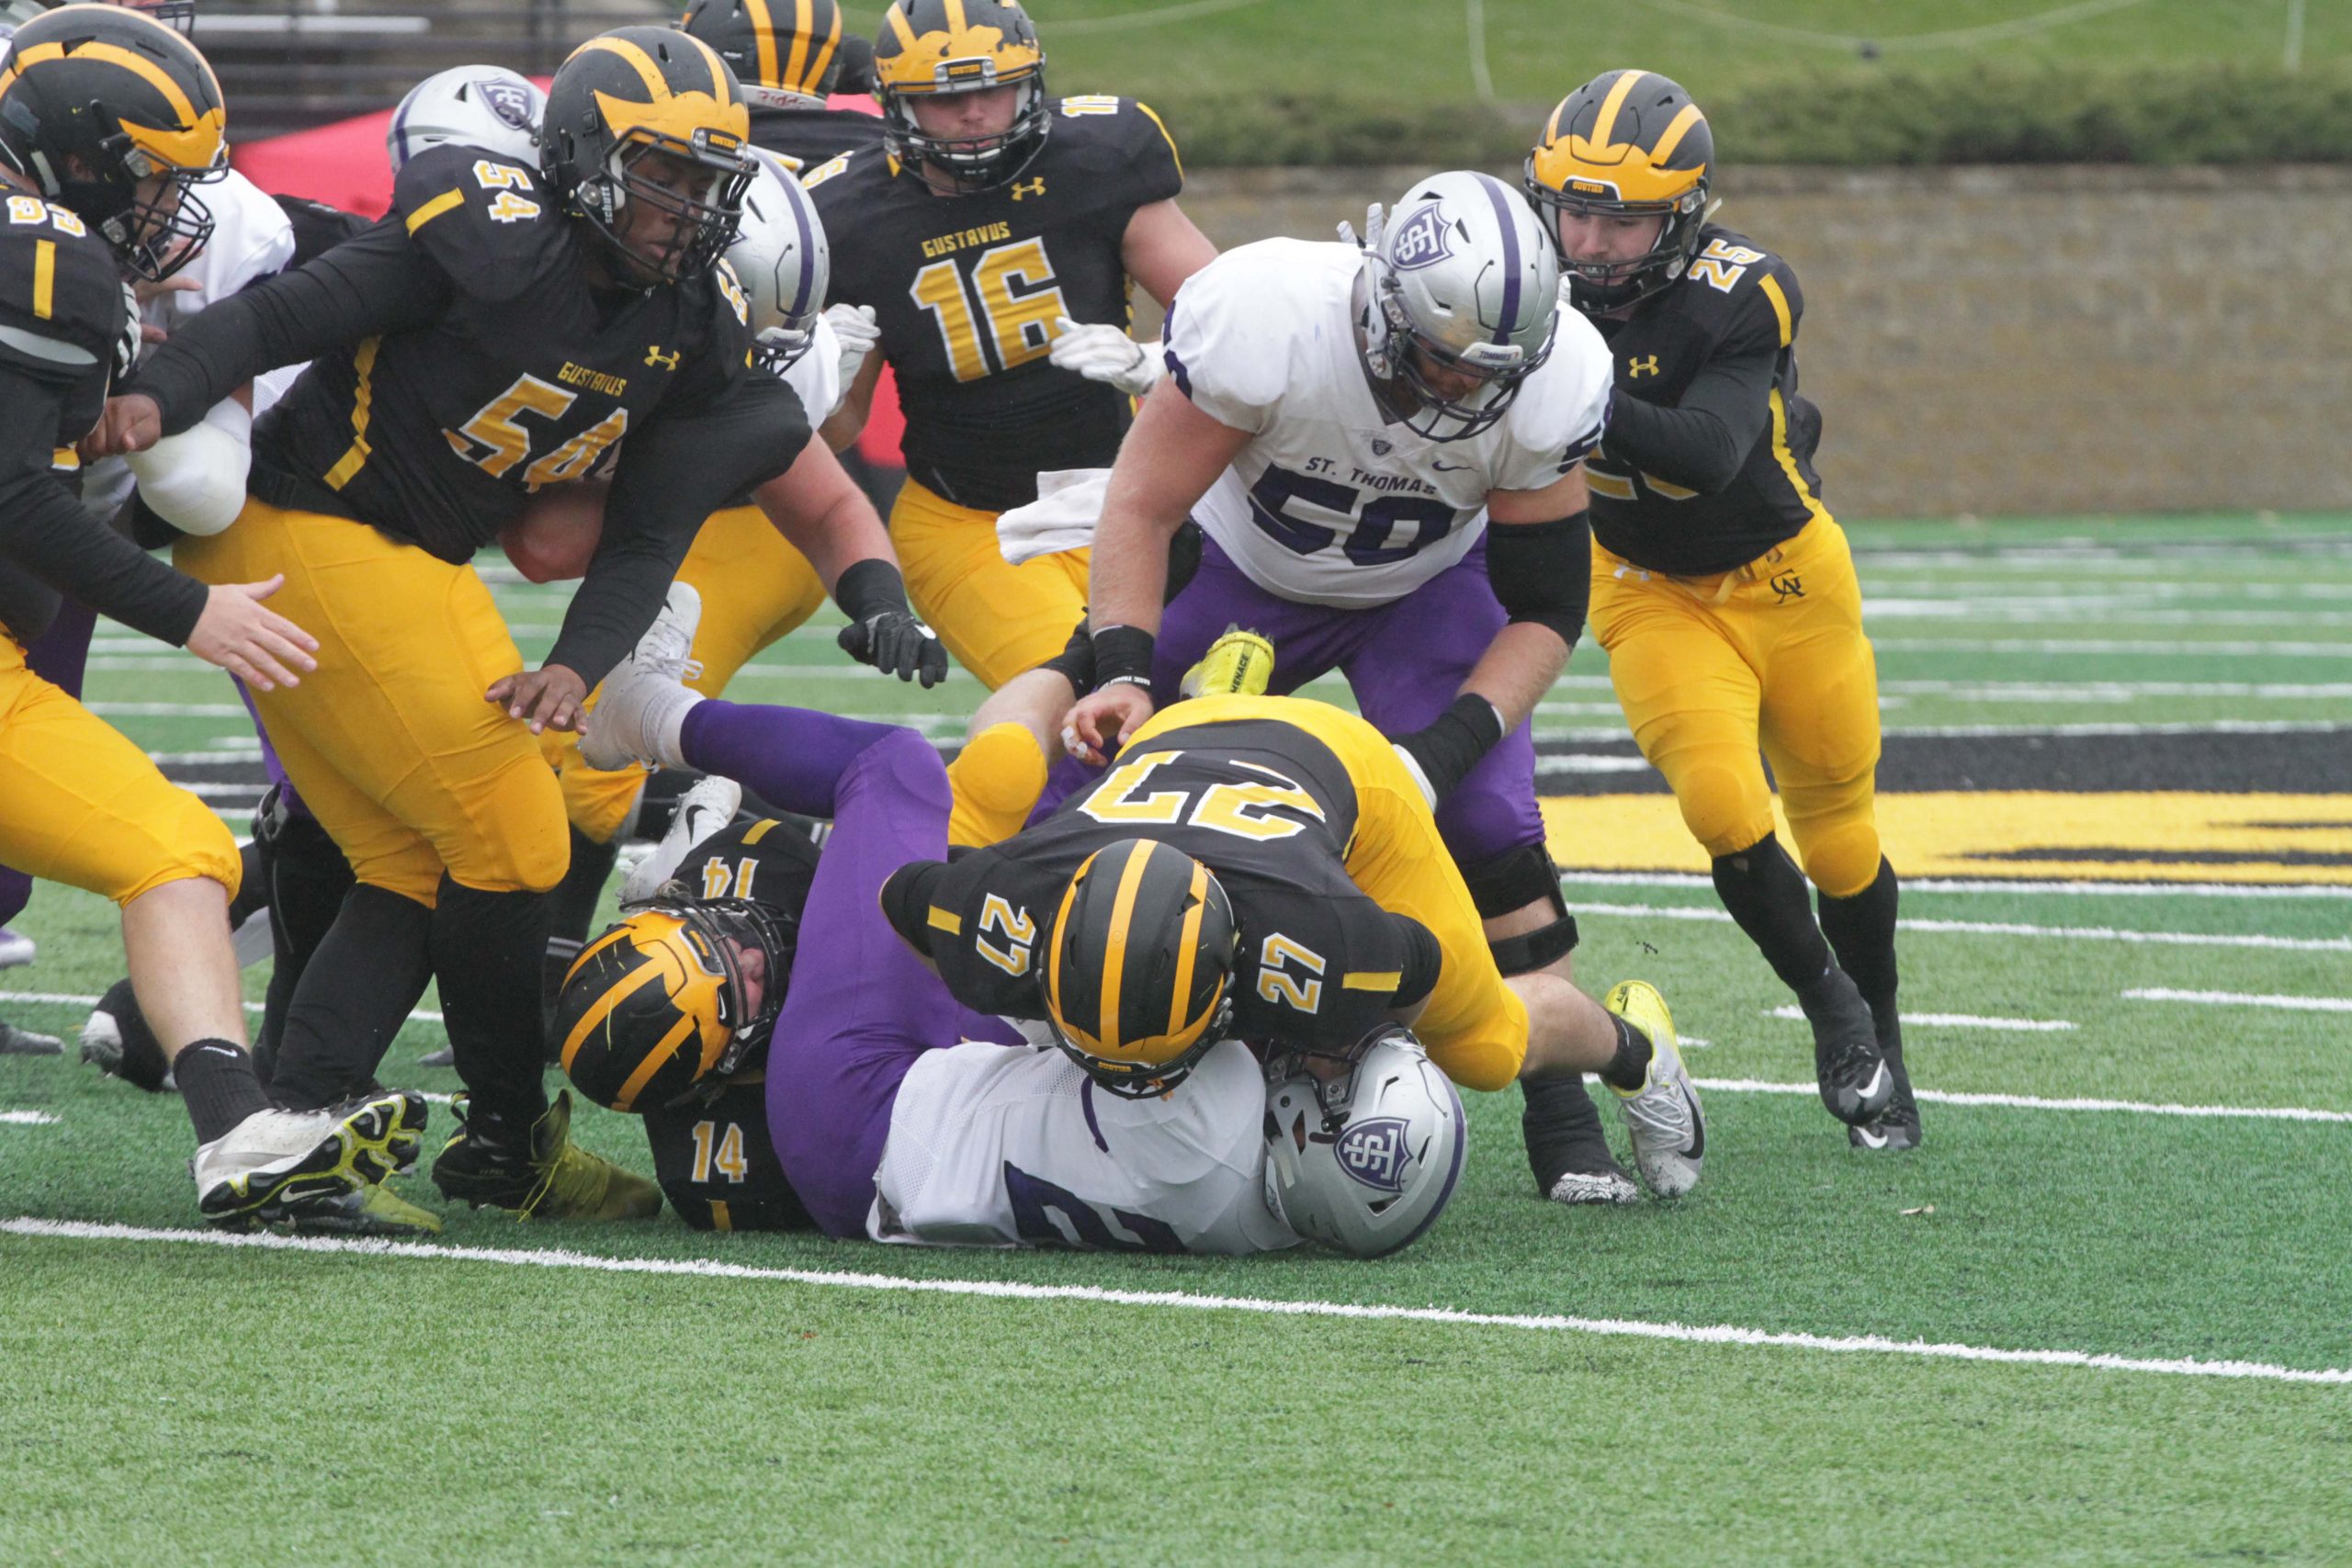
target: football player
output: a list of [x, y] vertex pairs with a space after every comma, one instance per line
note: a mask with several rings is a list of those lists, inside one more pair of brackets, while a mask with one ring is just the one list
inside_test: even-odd
[[[1617, 395], [1604, 448], [1588, 463], [1594, 536], [1591, 619], [1634, 737], [1673, 789], [1687, 826], [1713, 858], [1713, 879], [1724, 905], [1796, 997], [1815, 1033], [1820, 1096], [1859, 1148], [1910, 1149], [1920, 1140], [1918, 1111], [1905, 1070], [1896, 999], [1896, 875], [1882, 852], [1872, 798], [1880, 740], [1874, 656], [1863, 630], [1858, 577], [1842, 531], [1822, 504], [1813, 459], [1822, 423], [1799, 390], [1794, 343], [1804, 301], [1788, 262], [1708, 219], [1714, 150], [1706, 118], [1679, 85], [1652, 72], [1608, 71], [1573, 92], [1553, 111], [1525, 164], [1525, 186], [1557, 240], [1575, 308], [1608, 340]], [[1779, 842], [1759, 748], [1777, 784], [1804, 873]], [[1817, 925], [1805, 891], [1808, 877], [1819, 892]]]
[[[1190, 280], [1168, 323], [1165, 379], [1148, 398], [1114, 468], [1098, 534], [1092, 626], [1099, 686], [1070, 716], [1080, 750], [1095, 761], [1111, 736], [1132, 736], [1222, 629], [1237, 624], [1267, 636], [1280, 654], [1277, 693], [1340, 669], [1367, 719], [1392, 738], [1429, 798], [1506, 976], [1551, 970], [1565, 982], [1575, 941], [1536, 801], [1530, 716], [1562, 668], [1581, 627], [1589, 578], [1583, 458], [1599, 439], [1610, 401], [1605, 346], [1582, 319], [1557, 308], [1555, 248], [1518, 192], [1483, 174], [1450, 172], [1418, 180], [1392, 213], [1374, 212], [1363, 245], [1271, 240], [1227, 253]], [[1538, 1190], [1561, 1202], [1633, 1201], [1639, 1191], [1611, 1158], [1581, 1081], [1539, 1040], [1528, 1062], [1526, 1134]], [[1583, 1060], [1630, 1048], [1627, 1023], [1566, 987], [1560, 1043]], [[1190, 514], [1208, 536], [1202, 565], [1162, 614], [1165, 545]]]
[[[1316, 1239], [1362, 1257], [1394, 1252], [1428, 1229], [1453, 1192], [1464, 1147], [1459, 1098], [1405, 1031], [1385, 1027], [1347, 1063], [1269, 1075], [1246, 1046], [1220, 1035], [1194, 1053], [1180, 1093], [1138, 1095], [1084, 1058], [1019, 1043], [998, 1021], [968, 1014], [885, 919], [885, 884], [905, 863], [935, 863], [966, 812], [933, 746], [910, 731], [797, 710], [699, 701], [644, 651], [609, 684], [588, 743], [639, 749], [733, 778], [786, 808], [833, 819], [821, 858], [788, 826], [770, 820], [731, 829], [694, 847], [675, 881], [589, 947], [567, 984], [560, 1010], [566, 1070], [591, 1098], [645, 1115], [666, 1190], [692, 1223], [718, 1229], [813, 1225], [832, 1235], [944, 1245], [1061, 1246], [1126, 1251], [1249, 1253]], [[1062, 677], [1044, 670], [1008, 685], [975, 718], [981, 738], [1009, 723], [1027, 729], [1034, 801], [1046, 731], [1069, 697]], [[1194, 902], [1192, 926], [1212, 915]]]
[[314, 670], [315, 638], [262, 604], [277, 580], [205, 585], [164, 566], [105, 526], [78, 502], [75, 443], [99, 419], [110, 378], [135, 354], [139, 333], [120, 275], [160, 283], [197, 253], [210, 222], [198, 193], [223, 164], [225, 112], [210, 69], [190, 44], [158, 23], [119, 8], [76, 5], [27, 21], [0, 73], [0, 856], [37, 875], [101, 893], [119, 903], [132, 980], [185, 1097], [199, 1145], [193, 1168], [201, 1213], [232, 1226], [298, 1217], [343, 1224], [373, 1184], [414, 1158], [424, 1107], [409, 1096], [383, 1095], [335, 1109], [273, 1110], [247, 1056], [237, 973], [225, 911], [242, 874], [235, 846], [219, 818], [192, 795], [170, 785], [137, 747], [24, 664], [24, 642], [40, 631], [62, 593], [271, 690]]
[[[1053, 363], [1053, 342], [1070, 321], [1123, 340], [1130, 279], [1164, 304], [1215, 252], [1174, 202], [1183, 179], [1175, 146], [1156, 115], [1134, 100], [1107, 96], [1047, 97], [1038, 35], [1022, 9], [995, 0], [901, 0], [887, 12], [876, 43], [876, 96], [883, 108], [884, 145], [846, 154], [805, 172], [835, 252], [836, 297], [876, 312], [881, 357], [865, 362], [840, 419], [854, 431], [884, 361], [894, 368], [907, 424], [903, 446], [910, 476], [891, 512], [890, 526], [914, 604], [966, 667], [991, 688], [1057, 653], [1087, 599], [1084, 551], [1009, 566], [995, 540], [996, 513], [1035, 500], [1039, 471], [1106, 466], [1130, 420], [1128, 397]], [[1140, 363], [1143, 351], [1127, 343], [1122, 359]]]
[[[331, 1099], [368, 1075], [429, 977], [435, 978], [471, 1111], [433, 1173], [446, 1196], [523, 1213], [607, 1217], [652, 1213], [657, 1191], [575, 1145], [565, 1102], [549, 1107], [541, 1080], [537, 974], [547, 938], [545, 898], [568, 864], [563, 802], [537, 736], [574, 726], [588, 692], [650, 622], [696, 526], [724, 500], [790, 466], [808, 437], [797, 397], [752, 364], [748, 304], [721, 258], [750, 177], [741, 99], [724, 64], [700, 44], [666, 28], [635, 28], [592, 39], [566, 61], [549, 91], [541, 171], [451, 144], [427, 149], [402, 166], [388, 219], [314, 262], [213, 306], [173, 334], [107, 412], [109, 445], [134, 450], [188, 424], [227, 388], [266, 367], [310, 357], [313, 364], [260, 429], [248, 502], [231, 529], [177, 546], [177, 560], [202, 580], [284, 570], [290, 601], [323, 630], [319, 675], [298, 690], [262, 693], [261, 712], [290, 776], [359, 879], [290, 1007], [272, 1091], [292, 1105]], [[527, 674], [487, 590], [467, 563], [542, 487], [609, 473], [614, 480], [598, 549], [546, 664]]]

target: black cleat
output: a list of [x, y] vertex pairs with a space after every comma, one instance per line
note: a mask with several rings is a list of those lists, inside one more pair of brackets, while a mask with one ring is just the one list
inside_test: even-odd
[[1851, 978], [1834, 966], [1797, 994], [1799, 1003], [1814, 1032], [1816, 1049], [1816, 1073], [1820, 1098], [1832, 1115], [1851, 1127], [1874, 1121], [1893, 1099], [1896, 1079], [1878, 1044], [1874, 1019]]
[[27, 1030], [0, 1019], [0, 1055], [25, 1055], [42, 1056], [62, 1055], [64, 1045], [60, 1038]]
[[652, 1217], [662, 1206], [658, 1186], [581, 1148], [570, 1136], [571, 1098], [567, 1090], [528, 1128], [488, 1116], [469, 1115], [461, 1100], [455, 1107], [461, 1129], [445, 1146], [431, 1173], [437, 1189], [449, 1200], [508, 1210], [521, 1218], [637, 1219]]
[[1900, 1152], [1918, 1148], [1922, 1140], [1920, 1115], [1904, 1061], [1899, 1021], [1889, 1019], [1878, 1036], [1881, 1052], [1891, 1070], [1896, 1087], [1885, 1109], [1874, 1121], [1849, 1127], [1849, 1143], [1854, 1148], [1883, 1152]]

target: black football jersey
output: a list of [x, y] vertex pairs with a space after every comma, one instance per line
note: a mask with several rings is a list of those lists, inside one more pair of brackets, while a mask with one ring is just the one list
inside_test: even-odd
[[1626, 321], [1594, 320], [1614, 359], [1616, 397], [1675, 407], [1695, 373], [1712, 359], [1769, 349], [1776, 352], [1771, 415], [1732, 484], [1715, 493], [1701, 493], [1645, 472], [1612, 450], [1608, 437], [1586, 463], [1594, 537], [1607, 548], [1642, 567], [1676, 575], [1722, 572], [1754, 559], [1800, 531], [1821, 509], [1813, 457], [1822, 428], [1819, 412], [1799, 395], [1794, 339], [1804, 306], [1794, 272], [1784, 260], [1720, 225], [1702, 231], [1702, 250], [1685, 274]]
[[802, 175], [823, 220], [832, 252], [832, 299], [874, 308], [907, 423], [902, 448], [910, 477], [956, 503], [993, 512], [1035, 501], [1037, 471], [1110, 466], [1132, 414], [1128, 399], [1112, 388], [1052, 366], [1046, 355], [1059, 319], [1125, 325], [1129, 295], [1121, 243], [1136, 209], [1178, 195], [1183, 179], [1175, 147], [1155, 113], [1131, 99], [1080, 96], [1057, 100], [1044, 146], [1015, 181], [975, 195], [939, 196], [878, 145], [809, 169]]
[[673, 1207], [694, 1229], [717, 1231], [811, 1229], [814, 1224], [786, 1180], [773, 1146], [767, 1122], [763, 1083], [728, 1084], [714, 1098], [649, 1109], [642, 1114], [661, 1188]]
[[741, 898], [763, 905], [779, 915], [797, 920], [805, 905], [818, 863], [818, 849], [799, 828], [778, 818], [742, 819], [697, 843], [683, 859], [673, 875], [696, 898]]
[[1340, 761], [1318, 740], [1294, 727], [1272, 721], [1242, 720], [1170, 730], [1123, 751], [1107, 775], [1046, 820], [993, 847], [973, 851], [949, 863], [928, 895], [929, 953], [953, 995], [975, 1010], [1018, 1018], [1042, 1019], [1044, 947], [1064, 892], [1085, 858], [1114, 841], [1140, 836], [1169, 843], [1207, 864], [1227, 892], [1240, 935], [1232, 1033], [1252, 1043], [1326, 1051], [1350, 1048], [1387, 1019], [1414, 959], [1408, 922], [1384, 910], [1349, 880], [1343, 862], [1359, 811], [1354, 788]]
[[498, 535], [541, 486], [611, 474], [626, 439], [657, 410], [710, 403], [749, 371], [748, 304], [726, 269], [672, 287], [600, 296], [589, 288], [584, 243], [534, 172], [453, 143], [426, 150], [401, 167], [390, 215], [352, 246], [409, 246], [425, 260], [397, 327], [319, 355], [295, 387], [258, 423], [255, 468], [291, 476], [292, 487], [265, 498], [355, 518], [452, 562], [464, 562]]
[[823, 108], [787, 109], [753, 107], [750, 111], [751, 139], [754, 145], [775, 154], [793, 174], [802, 174], [847, 152], [880, 146], [884, 124], [878, 116], [855, 111]]

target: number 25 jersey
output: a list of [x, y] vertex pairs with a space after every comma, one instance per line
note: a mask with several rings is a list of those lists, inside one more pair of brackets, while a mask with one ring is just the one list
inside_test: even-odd
[[1121, 248], [1129, 220], [1139, 208], [1177, 196], [1183, 181], [1174, 144], [1153, 111], [1127, 98], [1080, 96], [1057, 100], [1045, 144], [1014, 181], [963, 197], [938, 195], [881, 147], [860, 149], [802, 174], [824, 223], [832, 255], [832, 300], [876, 310], [882, 354], [896, 372], [907, 428], [902, 448], [911, 478], [956, 504], [997, 512], [1034, 501], [1040, 470], [1110, 466], [1131, 414], [1124, 394], [1048, 363], [1057, 320], [1125, 325], [1129, 290]]

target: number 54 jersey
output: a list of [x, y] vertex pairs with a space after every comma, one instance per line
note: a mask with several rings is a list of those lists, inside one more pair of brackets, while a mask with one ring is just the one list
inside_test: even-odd
[[1445, 443], [1425, 438], [1385, 414], [1363, 362], [1355, 322], [1361, 255], [1350, 245], [1274, 239], [1227, 251], [1186, 281], [1167, 323], [1166, 360], [1173, 382], [1203, 412], [1253, 437], [1195, 507], [1192, 515], [1250, 579], [1271, 593], [1300, 602], [1350, 609], [1391, 604], [1463, 558], [1484, 533], [1490, 491], [1542, 490], [1575, 468], [1601, 440], [1612, 388], [1610, 353], [1594, 328], [1574, 310], [1561, 310], [1554, 350], [1499, 422], [1479, 435]]

